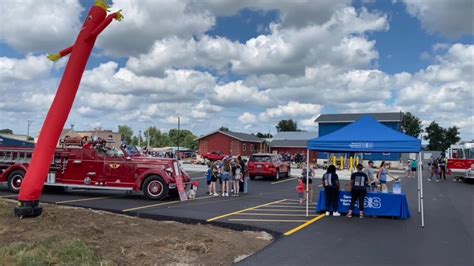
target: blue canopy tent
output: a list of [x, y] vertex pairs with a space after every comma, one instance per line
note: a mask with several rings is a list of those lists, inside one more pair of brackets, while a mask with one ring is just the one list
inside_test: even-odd
[[[415, 138], [404, 134], [380, 123], [372, 117], [368, 115], [362, 117], [358, 120], [338, 130], [324, 136], [317, 138], [308, 140], [307, 149], [312, 150], [330, 152], [354, 152], [377, 153], [389, 152], [412, 153], [419, 153], [419, 158], [418, 162], [421, 162], [421, 140]], [[424, 226], [423, 203], [423, 195], [421, 175], [421, 163], [418, 163], [418, 193], [419, 211], [422, 215], [422, 226]]]

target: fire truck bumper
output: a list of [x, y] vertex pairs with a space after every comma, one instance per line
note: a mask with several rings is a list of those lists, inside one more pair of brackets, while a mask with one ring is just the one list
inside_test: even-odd
[[32, 218], [40, 216], [42, 213], [43, 208], [39, 206], [39, 201], [19, 201], [19, 206], [15, 207], [14, 210], [15, 216], [19, 217], [20, 218]]

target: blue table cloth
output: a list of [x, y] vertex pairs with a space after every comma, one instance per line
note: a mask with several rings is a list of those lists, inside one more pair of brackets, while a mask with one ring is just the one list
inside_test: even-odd
[[[408, 219], [410, 216], [410, 212], [405, 194], [382, 193], [374, 192], [368, 192], [365, 198], [365, 207], [364, 214], [367, 216], [379, 216], [398, 217], [402, 219]], [[349, 210], [351, 199], [350, 191], [340, 191], [339, 194], [338, 211], [341, 213], [347, 213]], [[316, 208], [317, 212], [325, 212], [326, 202], [325, 191], [321, 189]], [[356, 202], [353, 214], [357, 215], [359, 214], [358, 203]]]

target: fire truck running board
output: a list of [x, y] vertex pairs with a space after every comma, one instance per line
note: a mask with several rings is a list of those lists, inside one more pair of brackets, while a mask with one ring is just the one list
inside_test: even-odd
[[57, 183], [53, 184], [45, 183], [45, 185], [50, 186], [55, 186], [71, 188], [83, 188], [88, 189], [107, 190], [114, 190], [129, 191], [133, 191], [133, 188], [112, 187], [106, 186], [97, 186], [83, 185], [79, 185], [63, 184]]

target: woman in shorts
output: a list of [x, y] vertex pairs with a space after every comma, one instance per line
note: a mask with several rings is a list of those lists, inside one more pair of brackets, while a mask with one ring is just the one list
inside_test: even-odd
[[224, 164], [222, 178], [222, 196], [224, 197], [228, 197], [229, 195], [229, 180], [230, 182], [232, 168], [231, 167], [231, 158], [226, 158], [228, 159], [224, 160]]

